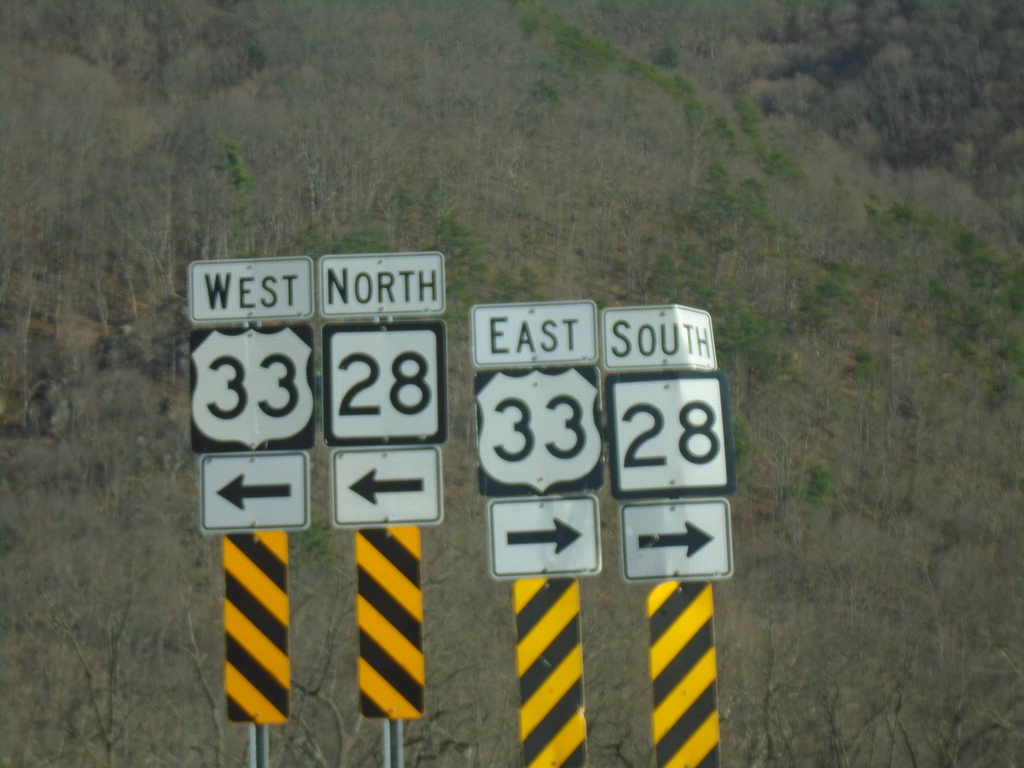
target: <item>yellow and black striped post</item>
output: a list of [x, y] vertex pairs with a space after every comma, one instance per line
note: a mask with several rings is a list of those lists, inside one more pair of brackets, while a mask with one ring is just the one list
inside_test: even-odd
[[525, 768], [584, 768], [587, 758], [583, 687], [583, 661], [579, 618], [580, 606], [578, 581], [571, 578], [538, 578], [518, 580], [514, 583], [514, 600], [517, 628], [516, 658], [520, 689], [520, 730]]
[[716, 768], [720, 765], [719, 730], [716, 683], [716, 657], [714, 643], [712, 587], [708, 582], [666, 582], [652, 590], [648, 598], [648, 613], [651, 633], [650, 672], [654, 692], [653, 735], [658, 768]]
[[225, 681], [229, 721], [261, 725], [286, 722], [289, 716], [290, 688], [288, 574], [288, 535], [281, 531], [263, 531], [257, 533], [235, 534], [224, 537], [226, 666]]
[[424, 708], [424, 659], [422, 647], [422, 592], [420, 583], [421, 537], [419, 528], [411, 526], [359, 530], [356, 535], [356, 556], [358, 571], [357, 619], [359, 634], [359, 681], [362, 716], [369, 718], [385, 718], [389, 720], [415, 719], [422, 716]]

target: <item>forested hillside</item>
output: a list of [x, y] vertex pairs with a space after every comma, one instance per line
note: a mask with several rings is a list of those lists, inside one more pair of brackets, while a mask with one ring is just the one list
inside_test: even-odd
[[[1024, 763], [1024, 538], [1020, 515], [1024, 477], [1024, 8], [1014, 0], [651, 0], [354, 1], [348, 0], [6, 0], [0, 17], [0, 766], [236, 766], [244, 763], [249, 732], [226, 721], [221, 540], [198, 532], [197, 464], [189, 442], [188, 264], [201, 259], [437, 250], [445, 254], [451, 425], [444, 453], [445, 523], [422, 532], [427, 713], [404, 730], [409, 766], [508, 768], [521, 765], [511, 588], [488, 577], [484, 499], [477, 488], [468, 321], [472, 304], [593, 298], [601, 307], [677, 303], [711, 312], [720, 368], [729, 376], [740, 488], [731, 499], [736, 574], [714, 586], [723, 766], [1006, 766]], [[358, 716], [353, 535], [332, 528], [326, 448], [312, 454], [313, 526], [291, 538], [292, 719], [270, 731], [272, 766], [364, 766], [380, 764], [381, 727]], [[600, 492], [604, 572], [580, 582], [591, 766], [652, 766], [645, 589], [621, 579], [617, 501]]]

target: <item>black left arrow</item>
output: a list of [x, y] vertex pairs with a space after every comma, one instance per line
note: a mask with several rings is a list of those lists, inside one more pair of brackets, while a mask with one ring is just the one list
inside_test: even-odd
[[713, 537], [690, 523], [685, 522], [686, 532], [681, 534], [660, 534], [640, 535], [638, 541], [640, 548], [687, 547], [686, 557], [690, 557], [711, 541]]
[[376, 469], [372, 469], [349, 487], [372, 504], [377, 504], [377, 493], [400, 493], [421, 492], [425, 489], [423, 479], [408, 479], [376, 480]]
[[284, 498], [291, 497], [291, 484], [244, 485], [244, 474], [240, 474], [216, 493], [241, 510], [245, 510], [245, 500], [257, 498]]
[[512, 545], [541, 544], [555, 543], [555, 554], [559, 553], [577, 540], [583, 534], [555, 517], [554, 522], [555, 527], [551, 530], [512, 532], [507, 532], [507, 544]]

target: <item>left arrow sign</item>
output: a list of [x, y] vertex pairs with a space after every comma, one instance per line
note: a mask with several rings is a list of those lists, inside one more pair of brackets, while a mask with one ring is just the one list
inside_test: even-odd
[[402, 525], [436, 525], [443, 520], [443, 497], [441, 452], [438, 446], [377, 449], [346, 449], [332, 454], [332, 478], [335, 526], [360, 528]]
[[245, 500], [259, 498], [288, 498], [292, 496], [291, 485], [285, 484], [244, 485], [245, 478], [244, 474], [240, 474], [216, 493], [241, 510], [245, 510]]
[[252, 452], [240, 454], [202, 456], [199, 466], [200, 504], [200, 529], [206, 533], [232, 533], [251, 532], [256, 529], [295, 530], [307, 528], [309, 524], [309, 478], [308, 455], [303, 452]]
[[376, 469], [371, 469], [368, 473], [352, 484], [350, 488], [372, 504], [377, 504], [377, 493], [403, 493], [422, 492], [424, 488], [423, 479], [412, 479], [376, 480]]

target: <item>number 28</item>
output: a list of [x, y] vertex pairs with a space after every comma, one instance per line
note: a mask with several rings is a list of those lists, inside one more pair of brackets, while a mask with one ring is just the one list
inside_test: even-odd
[[[720, 452], [720, 441], [713, 429], [716, 422], [715, 410], [708, 404], [702, 401], [691, 401], [682, 407], [677, 418], [683, 429], [678, 444], [679, 453], [689, 463], [700, 465], [712, 462]], [[645, 443], [655, 438], [664, 430], [665, 422], [661, 410], [647, 403], [637, 403], [624, 412], [622, 419], [631, 423], [640, 413], [649, 416], [652, 422], [650, 427], [635, 437], [626, 449], [623, 465], [625, 469], [666, 465], [667, 456], [641, 456], [640, 452]]]

